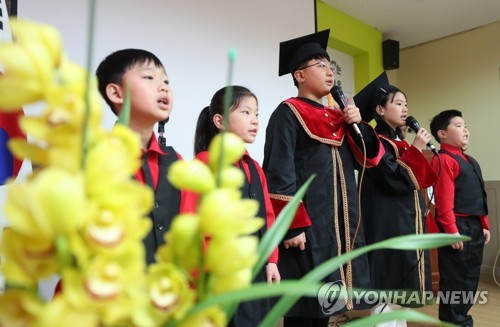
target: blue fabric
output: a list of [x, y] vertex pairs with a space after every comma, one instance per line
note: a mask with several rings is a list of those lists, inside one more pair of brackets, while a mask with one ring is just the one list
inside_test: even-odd
[[13, 177], [14, 163], [14, 158], [7, 146], [7, 143], [10, 138], [7, 132], [2, 128], [0, 128], [0, 185], [3, 185], [7, 179]]

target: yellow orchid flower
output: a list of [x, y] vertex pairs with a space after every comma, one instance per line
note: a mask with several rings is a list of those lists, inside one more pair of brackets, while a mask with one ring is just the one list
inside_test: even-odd
[[31, 103], [42, 99], [46, 88], [52, 84], [54, 77], [54, 69], [59, 65], [61, 56], [60, 37], [56, 30], [49, 26], [35, 24], [27, 21], [13, 19], [11, 22], [12, 30], [15, 37], [16, 43], [12, 44], [0, 44], [0, 65], [4, 67], [4, 71], [0, 78], [0, 107], [11, 109], [19, 108], [24, 104]]
[[[124, 126], [117, 125], [110, 134], [104, 135], [100, 135], [90, 146], [87, 151], [86, 163], [86, 173], [90, 188], [94, 184], [103, 184], [106, 188], [108, 183], [112, 183], [113, 181], [128, 180], [137, 170], [140, 166], [140, 140], [137, 134], [134, 133]], [[97, 179], [101, 183], [94, 183]], [[95, 187], [100, 187], [100, 185], [95, 185]], [[90, 190], [91, 195], [94, 192]]]
[[99, 317], [96, 311], [89, 310], [85, 310], [71, 306], [62, 296], [57, 296], [41, 308], [40, 306], [36, 312], [36, 323], [29, 325], [35, 327], [44, 327], [48, 326], [57, 327], [65, 327], [77, 324], [78, 326], [85, 327], [92, 327], [99, 326]]
[[238, 270], [246, 268], [251, 268], [255, 263], [257, 259], [257, 254], [258, 238], [254, 236], [241, 236], [243, 237], [227, 238], [212, 238], [208, 247], [205, 260], [206, 266], [209, 272], [219, 275], [226, 275]]
[[197, 159], [190, 161], [178, 160], [171, 165], [168, 172], [168, 179], [175, 188], [189, 190], [196, 193], [203, 194], [212, 190], [215, 186], [215, 180], [208, 166], [204, 163]]
[[39, 239], [53, 240], [57, 234], [64, 234], [82, 226], [86, 215], [86, 202], [82, 176], [70, 174], [63, 170], [48, 168], [35, 175], [31, 180], [24, 183], [15, 183], [8, 191], [8, 200], [5, 206], [5, 211], [13, 229], [27, 236]]
[[17, 289], [8, 289], [4, 294], [0, 296], [0, 326], [18, 327], [33, 326], [37, 319], [38, 309], [43, 305], [35, 297], [32, 291]]
[[40, 279], [46, 278], [58, 272], [59, 266], [56, 250], [53, 240], [41, 239], [36, 239], [32, 237], [26, 237], [13, 230], [12, 228], [6, 228], [3, 232], [1, 243], [2, 263], [1, 269], [6, 278], [10, 283], [34, 287]]
[[[34, 80], [22, 78], [16, 75], [12, 75], [7, 72], [2, 73], [4, 74], [0, 74], [0, 108], [5, 111], [10, 112], [21, 111], [22, 105], [36, 102], [41, 99], [43, 90], [41, 85]], [[0, 45], [0, 53], [5, 50]], [[1, 57], [0, 59], [0, 64], [2, 64]]]
[[[134, 243], [129, 246], [129, 251], [122, 253], [118, 256], [110, 256], [98, 254], [89, 259], [87, 263], [82, 263], [78, 271], [75, 267], [71, 267], [63, 271], [63, 295], [71, 305], [75, 307], [100, 309], [104, 310], [104, 306], [110, 306], [122, 303], [129, 292], [133, 292], [132, 289], [140, 286], [143, 275], [145, 263], [143, 245], [139, 243]], [[126, 307], [122, 310], [128, 310]]]
[[223, 188], [228, 188], [239, 189], [244, 183], [244, 179], [245, 177], [242, 171], [238, 168], [234, 166], [229, 166], [227, 167], [226, 167], [221, 170], [220, 187]]
[[239, 289], [247, 288], [251, 285], [252, 275], [252, 268], [247, 268], [236, 271], [230, 274], [213, 276], [216, 280], [211, 290], [213, 294], [220, 294], [231, 291]]
[[131, 215], [129, 212], [121, 211], [115, 211], [108, 209], [96, 209], [89, 217], [88, 223], [84, 226], [83, 230], [86, 246], [97, 252], [101, 252], [115, 255], [121, 253], [126, 250], [130, 243], [134, 243], [141, 242], [151, 228], [151, 220], [135, 215]]
[[165, 236], [166, 243], [158, 249], [156, 256], [158, 262], [170, 262], [176, 264], [183, 268], [188, 273], [197, 268], [202, 256], [201, 249], [202, 247], [203, 237], [199, 229], [199, 217], [195, 214], [182, 214], [175, 217], [172, 222], [170, 229]]
[[[243, 140], [235, 134], [229, 132], [217, 134], [212, 140], [209, 145], [209, 166], [214, 170], [220, 165], [223, 167], [225, 167], [232, 164], [242, 157], [241, 156], [245, 153], [245, 148]], [[224, 148], [223, 163], [218, 162], [220, 161], [221, 148], [223, 142]]]
[[146, 306], [139, 307], [134, 311], [133, 316], [134, 322], [140, 326], [161, 326], [170, 319], [180, 320], [194, 303], [194, 292], [190, 287], [186, 275], [180, 272], [176, 266], [170, 263], [156, 263], [149, 266], [148, 273], [148, 281], [149, 299]]
[[18, 19], [11, 19], [11, 28], [16, 42], [23, 45], [27, 44], [38, 43], [43, 44], [45, 48], [50, 55], [51, 61], [50, 67], [57, 67], [60, 63], [62, 48], [62, 43], [60, 35], [56, 29], [52, 26], [33, 22], [28, 20]]
[[200, 223], [200, 227], [203, 232], [214, 237], [231, 237], [239, 235], [249, 234], [254, 232], [261, 228], [264, 223], [263, 219], [255, 218], [258, 208], [258, 201], [250, 199], [241, 199], [241, 193], [235, 189], [217, 189], [203, 196], [199, 207]]
[[141, 184], [131, 179], [115, 182], [110, 181], [103, 177], [99, 181], [99, 183], [92, 182], [87, 174], [86, 179], [86, 185], [89, 198], [101, 207], [119, 211], [125, 208], [130, 216], [134, 216], [141, 217], [147, 215], [151, 210], [153, 205], [154, 197], [153, 193], [150, 188], [146, 185]]
[[216, 307], [210, 307], [196, 314], [191, 315], [184, 320], [179, 323], [178, 327], [225, 327], [227, 323], [227, 319], [225, 314], [220, 308]]

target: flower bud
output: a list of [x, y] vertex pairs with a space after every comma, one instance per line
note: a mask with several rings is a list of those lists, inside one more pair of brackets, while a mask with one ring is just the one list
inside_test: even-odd
[[[244, 154], [245, 150], [244, 142], [240, 137], [235, 134], [228, 132], [217, 134], [212, 140], [209, 146], [209, 165], [214, 171], [220, 164], [225, 167], [237, 161]], [[222, 163], [219, 163], [221, 155], [222, 146], [224, 150], [223, 153], [223, 159]]]
[[188, 190], [202, 194], [207, 193], [215, 187], [215, 180], [208, 166], [199, 160], [195, 159], [191, 161], [178, 160], [171, 165], [168, 174], [168, 179], [176, 188]]

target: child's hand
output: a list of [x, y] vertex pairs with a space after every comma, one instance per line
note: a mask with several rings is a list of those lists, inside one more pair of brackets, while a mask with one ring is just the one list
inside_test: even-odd
[[421, 128], [418, 131], [416, 136], [412, 145], [421, 151], [425, 149], [427, 144], [427, 143], [431, 141], [431, 136], [425, 129]]
[[490, 231], [486, 229], [483, 229], [483, 233], [485, 240], [485, 244], [488, 244], [490, 241]]
[[268, 283], [272, 284], [273, 282], [276, 283], [280, 283], [281, 278], [277, 265], [274, 263], [268, 263], [266, 267], [266, 273], [267, 283]]
[[301, 249], [299, 250], [304, 250], [305, 248], [306, 239], [305, 234], [303, 231], [302, 233], [290, 239], [284, 241], [284, 245], [285, 249], [287, 249], [291, 247], [298, 247]]
[[[463, 243], [461, 240], [460, 242], [454, 243], [450, 246], [455, 250], [461, 250], [459, 251], [463, 250]], [[461, 235], [457, 232], [455, 233], [454, 233], [451, 235], [459, 236]]]
[[350, 104], [344, 108], [343, 112], [343, 116], [344, 120], [347, 124], [360, 123], [362, 120], [359, 108], [354, 105]]

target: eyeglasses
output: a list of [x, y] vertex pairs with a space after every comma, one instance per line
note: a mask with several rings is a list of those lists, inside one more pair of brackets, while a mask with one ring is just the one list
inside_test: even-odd
[[299, 70], [305, 69], [313, 66], [317, 66], [321, 68], [326, 71], [330, 70], [333, 72], [335, 72], [335, 66], [330, 63], [331, 62], [320, 61], [315, 63], [298, 69]]

